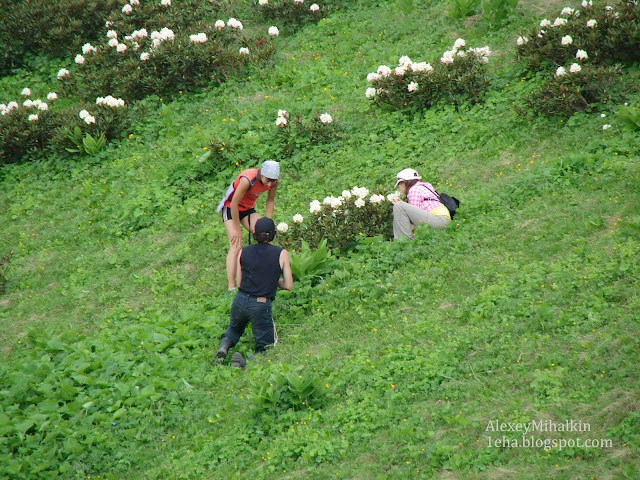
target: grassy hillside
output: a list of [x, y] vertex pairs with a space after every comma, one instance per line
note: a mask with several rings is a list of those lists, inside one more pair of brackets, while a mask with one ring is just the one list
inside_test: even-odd
[[[0, 296], [0, 466], [0, 478], [221, 479], [343, 478], [374, 479], [608, 479], [637, 478], [640, 434], [638, 310], [640, 170], [639, 133], [625, 130], [613, 120], [618, 105], [601, 105], [597, 112], [564, 118], [519, 117], [514, 108], [542, 80], [526, 76], [514, 56], [515, 38], [543, 17], [554, 18], [565, 4], [522, 2], [509, 24], [492, 31], [480, 15], [454, 22], [445, 15], [448, 2], [368, 2], [340, 11], [293, 34], [279, 36], [272, 64], [244, 78], [169, 102], [154, 98], [128, 137], [97, 155], [3, 166], [0, 172], [0, 253], [13, 251], [5, 272], [6, 292]], [[351, 252], [333, 252], [331, 274], [298, 280], [291, 294], [280, 293], [273, 307], [280, 343], [267, 355], [250, 363], [244, 371], [209, 365], [215, 343], [227, 324], [231, 297], [225, 294], [226, 237], [216, 206], [234, 173], [267, 158], [280, 159], [283, 173], [274, 220], [290, 222], [296, 212], [308, 217], [308, 202], [356, 186], [392, 188], [396, 171], [413, 166], [429, 181], [462, 200], [462, 209], [444, 232], [421, 228], [412, 242], [362, 239]], [[365, 98], [366, 76], [381, 64], [394, 65], [400, 56], [433, 62], [461, 36], [472, 46], [490, 46], [490, 89], [480, 105], [441, 106], [415, 113], [382, 110]], [[522, 433], [490, 431], [488, 423], [565, 422], [590, 424], [590, 432], [529, 432], [538, 440], [612, 440], [606, 447], [496, 448], [496, 439], [522, 440]], [[317, 145], [301, 142], [285, 157], [275, 124], [279, 108], [309, 118], [317, 110], [334, 116], [335, 140]], [[246, 355], [252, 351], [253, 339], [247, 333], [236, 349]], [[4, 88], [19, 91], [21, 76], [2, 79]], [[630, 80], [638, 67], [628, 66], [623, 77]], [[640, 96], [632, 92], [620, 102], [635, 102]]]

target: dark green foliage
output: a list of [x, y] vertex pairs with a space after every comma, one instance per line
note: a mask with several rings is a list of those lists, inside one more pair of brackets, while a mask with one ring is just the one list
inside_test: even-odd
[[482, 0], [482, 4], [483, 16], [491, 29], [499, 26], [505, 22], [509, 16], [513, 14], [518, 4], [519, 0]]
[[480, 6], [481, 0], [452, 0], [448, 13], [449, 17], [455, 20], [459, 20], [472, 15], [476, 12], [479, 6]]
[[122, 3], [116, 0], [69, 0], [61, 1], [39, 0], [0, 0], [0, 43], [3, 47], [0, 53], [0, 76], [8, 74], [12, 69], [23, 66], [28, 55], [46, 55], [56, 57], [62, 57], [78, 51], [85, 42], [93, 41], [100, 36], [106, 19], [111, 12], [122, 7]]

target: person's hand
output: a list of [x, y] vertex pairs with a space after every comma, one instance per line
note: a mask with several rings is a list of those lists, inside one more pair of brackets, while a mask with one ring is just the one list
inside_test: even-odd
[[393, 198], [391, 203], [393, 204], [391, 205], [394, 205], [400, 201], [400, 199], [398, 198]]
[[232, 246], [236, 247], [240, 247], [241, 245], [241, 233], [235, 232], [231, 234], [230, 243]]

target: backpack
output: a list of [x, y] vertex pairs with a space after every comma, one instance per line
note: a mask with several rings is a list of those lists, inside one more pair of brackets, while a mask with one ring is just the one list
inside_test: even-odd
[[446, 193], [442, 193], [440, 194], [435, 191], [427, 188], [438, 197], [438, 201], [444, 205], [449, 211], [452, 221], [458, 208], [459, 208], [460, 202], [457, 198], [451, 196]]

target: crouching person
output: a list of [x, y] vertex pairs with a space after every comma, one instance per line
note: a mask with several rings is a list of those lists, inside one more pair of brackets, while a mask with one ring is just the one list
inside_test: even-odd
[[[258, 243], [242, 248], [237, 259], [237, 283], [239, 287], [232, 304], [229, 325], [221, 337], [221, 343], [212, 361], [213, 365], [222, 363], [226, 357], [229, 349], [235, 346], [244, 332], [248, 322], [251, 322], [255, 343], [255, 354], [264, 352], [265, 348], [276, 343], [276, 334], [272, 314], [272, 302], [275, 298], [278, 287], [288, 290], [292, 290], [293, 282], [289, 253], [284, 249], [271, 244], [276, 234], [276, 228], [272, 218], [262, 217], [255, 224], [254, 238]], [[243, 368], [246, 362], [241, 353], [236, 352], [232, 355], [231, 366]]]

